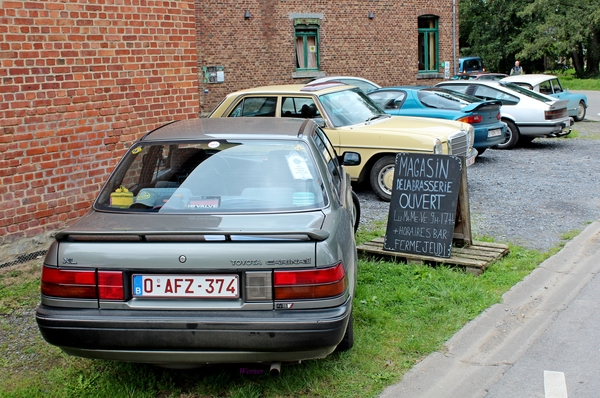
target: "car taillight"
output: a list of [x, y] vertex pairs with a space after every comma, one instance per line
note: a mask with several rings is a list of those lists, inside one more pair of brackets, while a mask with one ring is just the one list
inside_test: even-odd
[[561, 108], [563, 109], [558, 109], [545, 111], [545, 118], [546, 120], [550, 120], [562, 118], [567, 116], [567, 112], [566, 108]]
[[481, 122], [483, 119], [481, 115], [469, 115], [471, 116], [466, 116], [459, 119], [458, 120], [458, 121], [467, 123], [472, 124]]
[[85, 270], [66, 270], [44, 266], [42, 271], [41, 288], [42, 295], [65, 298], [97, 299], [110, 300], [124, 300], [123, 276], [121, 271], [105, 271]]
[[497, 120], [501, 120], [501, 113], [499, 112], [496, 117], [497, 117]]
[[310, 299], [333, 297], [341, 295], [345, 292], [347, 283], [343, 264], [339, 263], [337, 266], [323, 269], [299, 270], [279, 270], [274, 272], [274, 300]]
[[98, 293], [99, 299], [104, 300], [124, 300], [123, 276], [121, 271], [98, 271]]

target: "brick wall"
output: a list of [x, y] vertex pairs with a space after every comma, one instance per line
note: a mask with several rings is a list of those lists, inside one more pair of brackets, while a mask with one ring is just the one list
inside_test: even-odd
[[[215, 65], [224, 66], [225, 82], [218, 84], [206, 84], [201, 81], [200, 100], [202, 113], [210, 112], [227, 93], [236, 90], [260, 85], [298, 83], [305, 83], [309, 78], [294, 78], [294, 32], [292, 16], [300, 14], [314, 14], [322, 16], [320, 39], [321, 70], [328, 75], [355, 75], [365, 77], [381, 85], [420, 84], [434, 84], [441, 79], [418, 79], [418, 31], [417, 18], [421, 15], [435, 15], [439, 17], [439, 61], [450, 61], [453, 71], [452, 0], [375, 1], [355, 0], [340, 1], [296, 0], [243, 0], [232, 2], [217, 0], [196, 0], [196, 12], [198, 24], [198, 61], [200, 67]], [[250, 11], [251, 17], [245, 20], [244, 15], [246, 10]], [[369, 12], [373, 12], [374, 18], [368, 19]]]
[[199, 108], [194, 0], [159, 1], [145, 0], [48, 0], [14, 1], [0, 0], [0, 262], [45, 245], [47, 235], [88, 211], [90, 203], [127, 146], [146, 132], [168, 121], [197, 116]]
[[[293, 14], [322, 15], [320, 34], [321, 71], [329, 75], [343, 74], [363, 76], [383, 85], [408, 84], [432, 84], [438, 80], [418, 79], [417, 17], [426, 14], [439, 16], [439, 59], [452, 61], [452, 0], [415, 0], [408, 2], [349, 0], [344, 2], [316, 0], [169, 0], [0, 0], [0, 186], [0, 264], [22, 254], [47, 248], [48, 236], [86, 212], [100, 187], [128, 145], [146, 132], [168, 121], [209, 113], [227, 93], [235, 90], [269, 84], [304, 83], [309, 79], [295, 76]], [[203, 83], [203, 66], [224, 66], [225, 82], [216, 84]], [[244, 19], [246, 9], [252, 15]]]

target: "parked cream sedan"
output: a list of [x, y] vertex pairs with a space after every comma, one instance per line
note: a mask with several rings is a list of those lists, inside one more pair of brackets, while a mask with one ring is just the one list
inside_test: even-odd
[[467, 166], [474, 162], [477, 152], [473, 147], [474, 137], [474, 130], [471, 124], [453, 121], [426, 118], [391, 116], [387, 114], [358, 88], [338, 82], [312, 83], [304, 85], [287, 85], [259, 87], [235, 92], [228, 95], [210, 114], [209, 118], [230, 117], [283, 117], [313, 119], [322, 127], [339, 153], [351, 151], [360, 153], [362, 161], [360, 165], [346, 167], [354, 182], [368, 182], [376, 194], [383, 200], [389, 201], [391, 197], [395, 159], [397, 152], [409, 152], [456, 155], [465, 157]]

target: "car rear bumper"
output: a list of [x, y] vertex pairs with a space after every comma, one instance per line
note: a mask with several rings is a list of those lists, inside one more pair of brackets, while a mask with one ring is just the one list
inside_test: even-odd
[[325, 357], [333, 351], [343, 338], [351, 312], [351, 303], [349, 299], [344, 305], [336, 308], [313, 310], [267, 311], [245, 311], [234, 314], [226, 311], [143, 311], [59, 308], [40, 305], [36, 312], [36, 318], [41, 334], [48, 343], [58, 346], [68, 354], [90, 358], [161, 364], [192, 364], [258, 362], [286, 362]]
[[497, 136], [489, 137], [490, 130], [500, 129], [501, 131], [505, 128], [501, 125], [496, 126], [476, 128], [474, 130], [475, 137], [473, 145], [475, 149], [486, 149], [496, 145], [500, 144], [505, 141], [505, 136], [504, 132]]
[[519, 131], [521, 135], [526, 136], [538, 137], [549, 136], [563, 136], [569, 134], [571, 131], [571, 127], [574, 123], [572, 117], [567, 120], [562, 120], [559, 122], [551, 123], [527, 124], [518, 124]]

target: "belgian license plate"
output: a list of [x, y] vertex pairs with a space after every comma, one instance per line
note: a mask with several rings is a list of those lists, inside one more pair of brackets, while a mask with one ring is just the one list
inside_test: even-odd
[[468, 167], [474, 164], [476, 159], [476, 155], [472, 156], [471, 157], [466, 159], [466, 166]]
[[133, 275], [133, 297], [166, 298], [239, 298], [239, 287], [238, 274], [233, 275]]
[[500, 129], [493, 129], [488, 131], [488, 137], [493, 137], [500, 136], [502, 134], [502, 130]]

